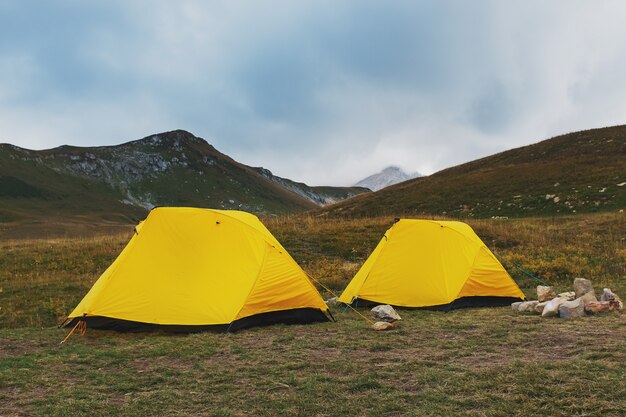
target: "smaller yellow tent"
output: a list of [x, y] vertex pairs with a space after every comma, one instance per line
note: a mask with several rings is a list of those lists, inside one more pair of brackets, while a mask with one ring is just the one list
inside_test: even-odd
[[523, 293], [493, 254], [467, 224], [454, 221], [416, 220], [399, 220], [385, 234], [373, 252], [343, 292], [338, 301], [349, 304], [359, 300], [405, 307], [427, 307], [447, 310], [461, 307], [503, 305], [524, 299]]
[[89, 327], [125, 330], [143, 330], [160, 329], [180, 331], [192, 331], [213, 328], [233, 330], [254, 325], [276, 323], [302, 323], [328, 320], [325, 313], [328, 309], [320, 295], [304, 272], [257, 217], [246, 212], [190, 208], [155, 208], [135, 229], [135, 234], [120, 255], [96, 282], [88, 293], [69, 316], [68, 327], [83, 319]]

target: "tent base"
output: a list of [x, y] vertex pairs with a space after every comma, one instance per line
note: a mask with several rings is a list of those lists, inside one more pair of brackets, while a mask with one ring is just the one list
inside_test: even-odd
[[229, 324], [203, 325], [166, 325], [133, 321], [100, 316], [90, 316], [73, 318], [68, 322], [62, 325], [62, 327], [74, 327], [79, 320], [83, 320], [87, 323], [87, 327], [93, 329], [113, 330], [124, 332], [158, 332], [160, 331], [178, 333], [193, 333], [206, 331], [223, 332], [232, 332], [255, 326], [263, 326], [282, 323], [283, 324], [305, 324], [309, 323], [331, 321], [320, 309], [310, 308], [299, 308], [294, 309], [262, 313], [236, 320]]
[[[458, 298], [450, 303], [438, 305], [417, 307], [403, 306], [392, 306], [401, 309], [417, 309], [441, 311], [445, 311], [445, 312], [456, 309], [467, 308], [490, 307], [510, 306], [514, 302], [525, 301], [518, 297], [483, 296], [470, 296]], [[361, 299], [357, 299], [351, 304], [354, 305], [371, 306], [383, 304], [384, 303]]]

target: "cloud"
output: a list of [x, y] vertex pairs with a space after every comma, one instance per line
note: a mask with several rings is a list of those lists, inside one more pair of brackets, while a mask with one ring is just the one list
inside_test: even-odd
[[282, 1], [260, 2], [151, 1], [88, 3], [67, 0], [56, 3], [7, 1], [0, 3], [0, 114], [0, 140], [38, 149], [68, 143], [85, 146], [117, 143], [180, 127], [207, 139], [219, 149], [248, 164], [265, 166], [280, 175], [314, 184], [350, 184], [390, 164], [428, 174], [448, 166], [569, 131], [625, 122], [626, 27], [622, 24], [626, 6], [618, 1], [589, 2], [413, 1]]

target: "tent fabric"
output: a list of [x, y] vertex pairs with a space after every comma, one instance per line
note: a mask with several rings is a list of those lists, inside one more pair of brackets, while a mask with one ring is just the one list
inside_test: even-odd
[[69, 319], [96, 317], [122, 320], [127, 322], [171, 326], [197, 326], [226, 325], [251, 316], [272, 312], [303, 309], [312, 309], [321, 312], [316, 317], [324, 316], [327, 307], [318, 292], [304, 272], [256, 216], [238, 211], [170, 207], [153, 209], [145, 220], [135, 228], [135, 233], [126, 247], [69, 316]]
[[372, 253], [341, 295], [338, 301], [349, 304], [358, 299], [404, 307], [426, 307], [452, 305], [465, 305], [454, 301], [463, 299], [479, 301], [479, 297], [489, 297], [492, 303], [497, 296], [503, 303], [510, 303], [512, 299], [524, 299], [523, 293], [493, 254], [475, 233], [470, 226], [462, 222], [450, 221], [420, 220], [403, 219], [398, 221], [388, 230]]

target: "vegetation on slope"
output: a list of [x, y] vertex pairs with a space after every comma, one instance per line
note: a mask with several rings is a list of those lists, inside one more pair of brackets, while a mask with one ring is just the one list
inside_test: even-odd
[[446, 169], [427, 177], [422, 177], [389, 187], [374, 193], [362, 195], [323, 209], [321, 213], [336, 216], [364, 216], [416, 214], [444, 215], [463, 218], [508, 217], [523, 217], [539, 215], [560, 215], [576, 213], [620, 210], [626, 208], [626, 125], [571, 133]]
[[117, 215], [133, 222], [144, 215], [152, 207], [165, 205], [239, 209], [257, 213], [288, 213], [300, 212], [366, 191], [358, 187], [325, 187], [319, 189], [272, 175], [268, 170], [246, 166], [221, 153], [205, 141], [187, 132], [179, 130], [155, 135], [121, 145], [89, 148], [66, 146], [43, 151], [32, 151], [9, 145], [0, 145], [0, 222], [6, 222], [17, 217], [37, 218], [44, 211], [56, 217], [63, 215], [70, 216], [90, 214], [94, 217]]

